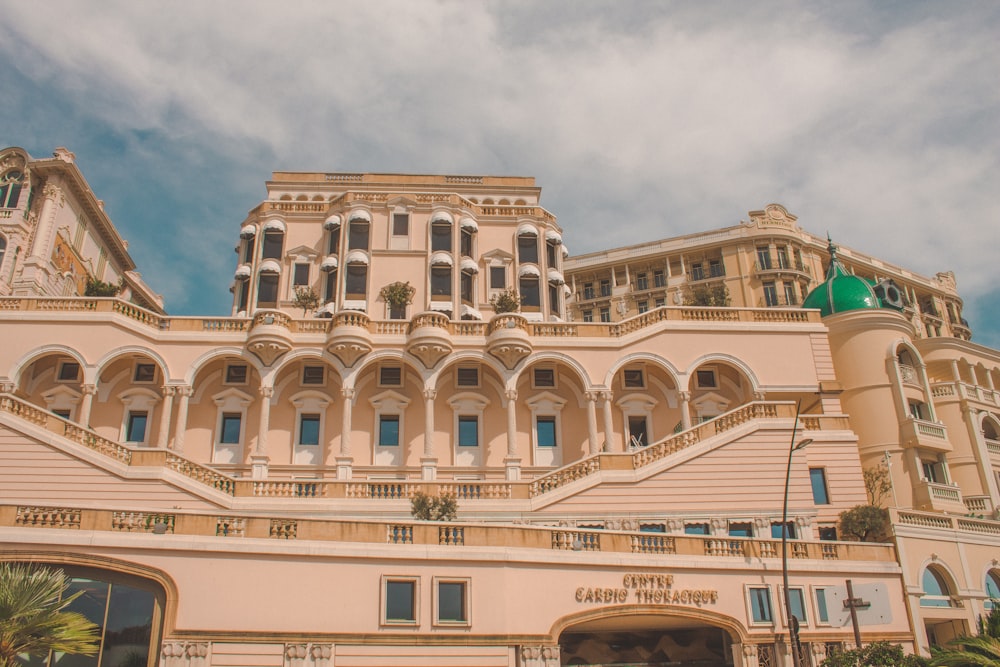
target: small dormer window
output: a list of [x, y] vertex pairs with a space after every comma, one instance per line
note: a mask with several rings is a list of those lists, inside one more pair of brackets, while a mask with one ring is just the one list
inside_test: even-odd
[[58, 371], [57, 378], [58, 382], [74, 382], [79, 379], [80, 365], [75, 362], [64, 362], [60, 364]]
[[698, 370], [696, 375], [698, 387], [701, 388], [717, 388], [716, 376], [714, 370]]
[[460, 387], [479, 387], [479, 368], [475, 367], [459, 367], [456, 371], [456, 385]]
[[309, 263], [297, 263], [294, 265], [293, 284], [295, 286], [307, 286], [309, 283]]
[[323, 385], [325, 381], [324, 366], [319, 366], [307, 365], [303, 367], [302, 382], [303, 385]]
[[623, 372], [623, 383], [625, 388], [632, 388], [641, 389], [645, 387], [644, 374], [642, 369], [625, 369]]
[[383, 366], [379, 368], [379, 386], [388, 387], [397, 387], [402, 386], [402, 368], [398, 366]]
[[536, 388], [552, 388], [556, 387], [555, 368], [536, 368], [533, 372], [533, 386]]
[[232, 385], [243, 385], [247, 383], [247, 375], [248, 367], [244, 364], [231, 364], [226, 367], [225, 380], [225, 384]]
[[147, 363], [136, 363], [133, 378], [134, 383], [154, 383], [156, 372], [156, 368], [155, 364]]

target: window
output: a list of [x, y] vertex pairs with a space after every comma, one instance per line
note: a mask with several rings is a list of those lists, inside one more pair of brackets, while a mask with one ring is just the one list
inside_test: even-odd
[[473, 292], [473, 275], [465, 271], [460, 272], [460, 297], [463, 302], [467, 302], [471, 304]]
[[546, 250], [547, 266], [555, 268], [557, 265], [557, 250], [558, 246], [554, 243], [546, 241]]
[[366, 295], [367, 271], [367, 266], [363, 264], [349, 264], [346, 269], [346, 282], [345, 286], [346, 296], [349, 299], [364, 299]]
[[753, 537], [753, 525], [749, 522], [729, 522], [728, 535], [735, 537]]
[[582, 313], [582, 322], [594, 322], [593, 315], [593, 310], [583, 310]]
[[295, 286], [305, 286], [309, 284], [309, 264], [305, 263], [297, 263], [294, 265], [293, 284]]
[[23, 181], [23, 173], [17, 169], [9, 171], [0, 178], [0, 208], [16, 208], [18, 203], [20, 193]]
[[533, 235], [520, 235], [518, 238], [518, 261], [521, 263], [527, 263], [538, 264], [538, 248], [537, 237]]
[[816, 606], [817, 619], [820, 624], [829, 624], [829, 614], [827, 606], [827, 589], [820, 587], [814, 588], [814, 594]]
[[329, 231], [328, 248], [328, 254], [335, 255], [339, 253], [340, 229], [339, 225]]
[[993, 570], [987, 573], [985, 578], [984, 589], [987, 599], [984, 604], [986, 609], [990, 610], [1000, 602], [1000, 571]]
[[916, 419], [923, 420], [928, 420], [929, 416], [926, 404], [922, 402], [912, 400], [908, 402], [908, 408], [911, 416]]
[[57, 416], [67, 420], [71, 419], [71, 410], [67, 409], [53, 409], [51, 412]]
[[247, 309], [249, 294], [249, 278], [243, 278], [245, 279], [238, 280], [236, 288], [238, 290], [237, 299], [237, 312], [245, 313]]
[[248, 264], [252, 263], [254, 254], [255, 244], [255, 240], [252, 236], [251, 238], [245, 239], [243, 249], [242, 262]]
[[537, 278], [529, 278], [528, 277], [520, 279], [520, 287], [521, 307], [536, 310], [540, 307], [540, 299], [539, 282]]
[[660, 270], [653, 271], [654, 286], [659, 288], [666, 286], [666, 279], [664, 271]]
[[600, 322], [607, 323], [611, 321], [610, 310], [608, 307], [603, 307], [599, 309], [600, 317]]
[[320, 415], [316, 414], [301, 414], [299, 422], [299, 433], [298, 444], [303, 445], [319, 445], [320, 423]]
[[665, 299], [661, 297], [661, 298], [656, 298], [654, 304], [656, 308], [660, 308], [665, 306]]
[[274, 306], [277, 304], [278, 282], [278, 275], [273, 273], [261, 273], [259, 277], [257, 301], [258, 306]]
[[497, 290], [506, 289], [506, 268], [502, 266], [490, 266], [490, 289]]
[[[771, 522], [771, 537], [774, 539], [782, 539], [782, 522]], [[787, 539], [796, 539], [796, 534], [795, 523], [788, 521], [790, 522], [784, 523], [785, 527]]]
[[0, 236], [0, 266], [2, 266], [4, 257], [6, 250], [7, 246], [7, 242], [4, 237]]
[[640, 389], [645, 387], [644, 376], [643, 369], [625, 369], [623, 372], [623, 384], [625, 388], [636, 388]]
[[610, 279], [600, 279], [600, 295], [603, 297], [607, 297], [611, 295], [611, 283]]
[[684, 533], [690, 535], [709, 535], [709, 523], [696, 522], [694, 523], [684, 523]]
[[362, 220], [354, 219], [349, 223], [348, 246], [348, 250], [358, 249], [367, 251], [369, 247], [369, 236], [370, 226], [368, 222]]
[[663, 524], [640, 524], [639, 528], [640, 532], [651, 533], [666, 533], [666, 526]]
[[554, 315], [560, 312], [560, 289], [558, 285], [551, 283], [550, 282], [548, 290], [550, 312]]
[[262, 259], [280, 259], [282, 255], [284, 234], [280, 231], [272, 231], [265, 232], [263, 236], [262, 253]]
[[636, 290], [648, 290], [649, 288], [648, 273], [638, 273], [636, 280]]
[[594, 283], [584, 283], [584, 294], [583, 298], [588, 300], [596, 298], [595, 297]]
[[771, 307], [779, 305], [775, 281], [763, 282], [764, 301], [766, 306]]
[[147, 411], [129, 411], [127, 419], [126, 428], [125, 441], [129, 443], [141, 443], [145, 442], [146, 431], [148, 416]]
[[639, 314], [642, 314], [648, 311], [648, 300], [643, 300], [638, 302], [637, 303], [637, 309]]
[[479, 387], [479, 369], [476, 367], [459, 367], [456, 371], [456, 385], [460, 387]]
[[73, 382], [78, 380], [80, 368], [79, 364], [75, 362], [62, 362], [59, 367], [57, 378], [57, 381], [64, 382]]
[[247, 366], [240, 364], [234, 364], [226, 366], [225, 384], [240, 385], [247, 383]]
[[714, 278], [724, 276], [724, 271], [723, 266], [721, 260], [715, 259], [717, 260], [709, 260], [709, 275]]
[[800, 623], [805, 624], [807, 620], [803, 590], [800, 588], [789, 587], [788, 593], [791, 615], [798, 619]]
[[555, 368], [535, 368], [532, 375], [534, 388], [552, 388], [556, 386]]
[[436, 223], [431, 225], [431, 251], [439, 251], [452, 252], [452, 240], [451, 235], [452, 229], [450, 224], [444, 224]]
[[769, 587], [752, 587], [748, 589], [748, 594], [750, 603], [752, 622], [762, 624], [768, 624], [773, 622], [773, 615], [771, 606], [770, 591]]
[[538, 447], [557, 447], [557, 442], [556, 425], [554, 416], [540, 416], [536, 418], [536, 435]]
[[302, 380], [302, 385], [323, 385], [325, 382], [324, 366], [315, 366], [307, 365], [303, 367]]
[[379, 369], [379, 386], [386, 387], [398, 387], [402, 385], [402, 367], [396, 366], [381, 366]]
[[712, 370], [698, 370], [696, 374], [697, 383], [699, 388], [716, 388], [717, 386], [715, 372]]
[[155, 364], [137, 363], [134, 370], [133, 382], [138, 383], [150, 383], [154, 382], [156, 373], [156, 368]]
[[219, 435], [219, 442], [222, 444], [239, 444], [241, 433], [241, 414], [237, 413], [222, 413]]
[[409, 214], [405, 213], [394, 213], [392, 217], [392, 236], [409, 236]]
[[379, 438], [378, 442], [379, 446], [399, 446], [399, 415], [380, 415], [379, 420]]
[[779, 268], [784, 269], [789, 268], [789, 260], [786, 246], [777, 246], [776, 251], [776, 255], [778, 266]]
[[628, 437], [630, 446], [634, 448], [643, 447], [649, 444], [647, 430], [647, 420], [645, 416], [638, 416], [632, 415], [628, 417]]
[[330, 303], [336, 300], [336, 294], [337, 270], [329, 270], [326, 275], [324, 293], [324, 304]]
[[947, 483], [947, 478], [945, 474], [944, 465], [939, 459], [927, 459], [921, 461], [922, 472], [926, 481], [933, 483], [943, 484]]
[[825, 505], [830, 503], [825, 474], [825, 469], [821, 468], [810, 468], [809, 472], [814, 503], [818, 505]]
[[920, 599], [920, 606], [931, 607], [948, 607], [952, 606], [949, 588], [943, 577], [933, 569], [929, 567], [924, 570], [922, 578], [922, 586], [924, 594]]
[[437, 582], [436, 615], [437, 622], [441, 624], [463, 624], [468, 623], [468, 605], [467, 601], [468, 581], [453, 581], [443, 580]]
[[835, 541], [838, 539], [836, 526], [820, 526], [818, 530], [820, 540], [827, 541]]
[[705, 278], [704, 268], [702, 263], [698, 262], [693, 264], [691, 270], [691, 279], [694, 281], [699, 281]]
[[467, 229], [462, 229], [460, 233], [460, 254], [464, 257], [473, 257], [473, 234]]
[[782, 283], [783, 285], [785, 300], [785, 304], [790, 306], [796, 304], [797, 302], [795, 291], [794, 283], [786, 281]]
[[388, 624], [395, 623], [402, 623], [411, 624], [416, 623], [416, 603], [417, 581], [413, 579], [398, 580], [394, 579], [385, 579], [384, 622]]
[[451, 268], [435, 266], [431, 268], [431, 292], [432, 298], [440, 296], [450, 297], [452, 292]]
[[772, 264], [769, 249], [767, 246], [760, 246], [756, 248], [758, 268], [762, 270], [767, 270], [772, 268]]
[[479, 444], [479, 428], [477, 416], [458, 416], [458, 445], [461, 447], [477, 447]]

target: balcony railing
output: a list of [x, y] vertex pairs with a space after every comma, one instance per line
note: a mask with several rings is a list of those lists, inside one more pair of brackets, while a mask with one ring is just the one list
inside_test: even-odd
[[810, 267], [801, 262], [775, 262], [770, 260], [762, 264], [758, 258], [754, 265], [754, 275], [795, 274], [812, 279], [812, 271]]
[[941, 452], [951, 451], [952, 447], [948, 439], [946, 427], [941, 424], [911, 417], [904, 420], [900, 426], [901, 441], [906, 446], [914, 446], [926, 448]]

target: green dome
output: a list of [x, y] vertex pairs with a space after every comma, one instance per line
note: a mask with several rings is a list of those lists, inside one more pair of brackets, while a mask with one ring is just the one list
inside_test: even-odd
[[825, 281], [811, 291], [802, 303], [802, 308], [819, 308], [822, 317], [841, 312], [869, 309], [880, 309], [881, 303], [874, 290], [874, 284], [863, 278], [848, 273], [836, 256], [836, 247], [831, 242], [829, 247], [831, 258]]

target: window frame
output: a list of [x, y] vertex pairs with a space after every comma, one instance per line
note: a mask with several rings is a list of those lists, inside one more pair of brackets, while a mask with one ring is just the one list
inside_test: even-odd
[[[554, 366], [541, 366], [532, 369], [531, 380], [532, 389], [554, 389], [558, 388], [558, 374]], [[539, 382], [539, 372], [549, 373], [550, 371], [552, 379], [550, 384], [545, 382]]]
[[[70, 361], [61, 361], [57, 367], [55, 381], [61, 383], [76, 383], [80, 381], [81, 370], [82, 366], [79, 362], [74, 360]], [[71, 376], [67, 372], [70, 369], [75, 369]]]
[[[399, 388], [403, 386], [405, 373], [402, 365], [391, 365], [385, 364], [378, 367], [377, 386], [381, 388], [384, 387]], [[398, 382], [386, 381], [386, 372], [398, 371]]]
[[[295, 440], [296, 446], [317, 447], [322, 443], [323, 437], [322, 430], [323, 422], [322, 413], [306, 412], [299, 412], [297, 415]], [[304, 442], [303, 440], [306, 433], [305, 425], [307, 421], [311, 424], [315, 424], [315, 442]]]
[[132, 380], [133, 384], [155, 384], [157, 373], [157, 367], [155, 363], [141, 362], [137, 361], [134, 366]]
[[[376, 443], [378, 447], [392, 447], [396, 448], [400, 447], [402, 438], [402, 415], [394, 412], [392, 413], [387, 412], [377, 414], [377, 420], [378, 430]], [[385, 425], [395, 422], [395, 442], [385, 442], [385, 436], [386, 434]]]
[[[809, 472], [811, 488], [813, 497], [813, 501], [815, 505], [827, 505], [831, 504], [828, 481], [826, 475], [826, 469], [823, 467], [810, 467]], [[817, 496], [817, 483], [819, 483], [822, 494], [822, 501]], [[818, 481], [816, 473], [818, 473]]]
[[[300, 386], [308, 386], [312, 387], [319, 386], [325, 386], [326, 382], [326, 367], [322, 365], [303, 364], [300, 379]], [[318, 373], [318, 382], [317, 379], [317, 371]]]
[[[149, 430], [151, 419], [151, 410], [145, 409], [128, 410], [126, 411], [124, 435], [122, 441], [127, 444], [142, 445], [147, 444]], [[141, 419], [142, 426], [142, 433], [140, 438], [136, 439], [134, 436], [134, 430], [136, 423]]]
[[[440, 627], [467, 627], [471, 625], [471, 577], [432, 577], [433, 601], [433, 625]], [[441, 585], [459, 585], [463, 588], [461, 594], [462, 613], [463, 619], [445, 619], [441, 617]]]
[[[232, 445], [238, 445], [242, 444], [243, 434], [243, 413], [237, 412], [224, 411], [220, 413], [220, 423], [219, 423], [217, 440], [219, 444]], [[236, 440], [227, 440], [227, 423], [232, 423], [234, 420], [236, 424]]]
[[[480, 368], [477, 366], [457, 366], [455, 372], [455, 387], [464, 389], [471, 388], [481, 388], [481, 377]], [[462, 376], [462, 372], [475, 374], [474, 382], [464, 382]]]
[[[768, 584], [762, 585], [755, 585], [745, 584], [745, 597], [747, 609], [747, 614], [748, 624], [752, 626], [774, 626], [775, 620], [773, 596], [771, 592], [772, 587]], [[766, 610], [761, 605], [760, 609], [761, 613], [758, 619], [756, 602], [766, 602]], [[762, 591], [765, 597], [759, 597]]]
[[815, 626], [828, 626], [832, 625], [830, 618], [830, 609], [828, 603], [828, 593], [832, 587], [824, 585], [819, 586], [815, 585], [811, 587], [811, 600], [813, 604], [814, 620]]
[[[249, 364], [227, 364], [225, 368], [223, 384], [229, 386], [244, 386], [248, 384], [249, 376]], [[233, 379], [235, 370], [237, 375], [242, 374], [242, 379]], [[236, 369], [242, 369], [240, 372]]]
[[[396, 575], [382, 575], [380, 582], [381, 593], [380, 598], [380, 626], [407, 626], [416, 627], [420, 625], [420, 606], [419, 602], [420, 596], [420, 578], [416, 576]], [[390, 605], [390, 584], [407, 584], [410, 588], [410, 618], [390, 618], [388, 614]]]
[[[541, 449], [556, 450], [559, 446], [559, 421], [557, 415], [547, 414], [539, 414], [534, 417], [534, 425], [535, 447]], [[551, 444], [543, 443], [539, 426], [542, 422], [547, 425], [551, 424], [551, 435], [552, 439]]]

